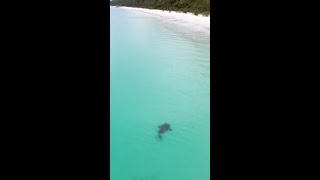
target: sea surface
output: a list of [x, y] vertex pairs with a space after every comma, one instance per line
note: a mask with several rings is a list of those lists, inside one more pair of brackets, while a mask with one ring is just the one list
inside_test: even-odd
[[[110, 132], [110, 180], [210, 180], [210, 47], [209, 32], [188, 26], [183, 22], [162, 18], [141, 13], [133, 10], [110, 7], [110, 39], [111, 56], [110, 65], [110, 109], [111, 113]], [[171, 124], [172, 131], [165, 133], [160, 140], [157, 133], [158, 126], [164, 123]]]

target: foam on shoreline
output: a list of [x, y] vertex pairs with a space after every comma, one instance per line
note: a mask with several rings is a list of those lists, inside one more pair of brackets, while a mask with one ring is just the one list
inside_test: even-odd
[[[197, 15], [197, 16], [191, 13], [186, 13], [171, 11], [172, 12], [167, 11], [151, 9], [138, 8], [130, 7], [125, 7], [121, 6], [117, 8], [121, 8], [135, 11], [149, 15], [156, 16], [160, 18], [164, 18], [167, 20], [178, 21], [187, 25], [190, 27], [195, 27], [207, 30], [209, 31], [210, 29], [210, 16]], [[116, 6], [111, 6], [114, 7]]]

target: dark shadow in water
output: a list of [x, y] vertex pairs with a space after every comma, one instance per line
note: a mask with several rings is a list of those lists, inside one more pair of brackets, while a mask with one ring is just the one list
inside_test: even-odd
[[158, 126], [159, 130], [158, 131], [158, 138], [161, 139], [162, 139], [162, 137], [166, 132], [171, 131], [172, 131], [171, 127], [169, 123], [165, 123], [163, 124]]

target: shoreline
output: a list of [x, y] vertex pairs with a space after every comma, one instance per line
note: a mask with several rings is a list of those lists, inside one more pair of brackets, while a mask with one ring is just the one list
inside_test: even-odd
[[182, 22], [188, 25], [189, 26], [196, 26], [196, 27], [208, 30], [210, 30], [210, 15], [208, 16], [199, 15], [195, 15], [191, 13], [187, 13], [172, 11], [171, 12], [169, 11], [154, 9], [149, 9], [132, 7], [118, 6], [109, 6], [115, 8], [119, 8], [131, 10], [149, 15], [156, 16], [160, 18], [164, 18], [167, 20], [173, 20]]

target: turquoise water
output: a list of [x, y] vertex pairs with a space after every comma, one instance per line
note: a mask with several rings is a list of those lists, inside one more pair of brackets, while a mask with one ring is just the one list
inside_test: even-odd
[[[110, 132], [110, 180], [210, 180], [210, 61], [210, 47], [209, 32], [200, 30], [194, 30], [181, 22], [149, 16], [139, 12], [118, 8], [110, 8], [111, 13], [110, 18], [111, 23], [110, 36], [111, 59], [110, 64], [110, 92], [110, 109], [111, 113]], [[161, 139], [157, 138], [157, 126], [165, 122], [170, 123], [173, 131], [165, 133]]]

